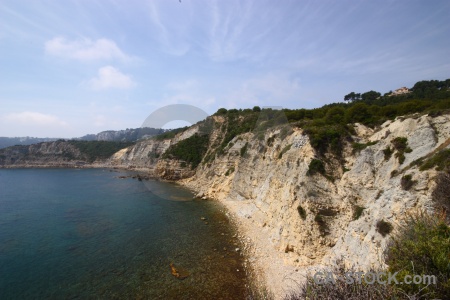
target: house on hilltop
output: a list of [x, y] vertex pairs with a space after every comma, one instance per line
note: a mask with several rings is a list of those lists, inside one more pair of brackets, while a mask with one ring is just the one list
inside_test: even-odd
[[397, 89], [390, 94], [389, 96], [406, 94], [411, 92], [410, 91], [407, 87], [402, 87], [398, 89]]

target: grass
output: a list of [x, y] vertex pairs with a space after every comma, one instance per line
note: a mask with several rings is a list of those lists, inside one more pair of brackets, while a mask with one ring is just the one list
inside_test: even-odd
[[[379, 283], [377, 279], [373, 284], [367, 284], [365, 275], [359, 283], [354, 277], [348, 277], [349, 272], [357, 273], [355, 269], [344, 267], [343, 261], [338, 261], [335, 267], [330, 270], [321, 270], [322, 275], [317, 273], [307, 275], [304, 284], [299, 285], [297, 289], [285, 296], [284, 300], [293, 300], [308, 299], [313, 300], [330, 299], [348, 299], [352, 300], [367, 299], [449, 299], [450, 291], [450, 228], [445, 221], [445, 215], [428, 215], [424, 213], [418, 213], [407, 216], [404, 222], [388, 242], [385, 254], [387, 269], [372, 269], [365, 272], [392, 274], [397, 273], [395, 277], [398, 282], [398, 285], [393, 279], [390, 283], [387, 278], [380, 278], [387, 283]], [[436, 284], [399, 284], [405, 281], [407, 275], [412, 279], [416, 275], [436, 275]], [[388, 222], [380, 221], [389, 225], [387, 227], [391, 228]], [[367, 281], [371, 282], [369, 277]]]
[[445, 222], [445, 215], [439, 215], [430, 216], [423, 212], [419, 212], [408, 216], [405, 222], [393, 237], [386, 252], [386, 262], [389, 266], [389, 271], [398, 273], [397, 279], [402, 282], [406, 276], [423, 275], [436, 275], [438, 284], [427, 286], [423, 284], [403, 285], [401, 286], [404, 292], [409, 294], [416, 295], [416, 299], [422, 298], [433, 299], [447, 299], [450, 294], [450, 228]]
[[450, 170], [450, 149], [445, 149], [438, 152], [423, 162], [419, 169], [422, 171], [427, 170], [436, 167], [437, 171], [441, 171], [447, 168], [449, 168]]
[[450, 173], [446, 172], [442, 172], [437, 175], [436, 179], [436, 186], [432, 193], [432, 199], [435, 204], [436, 208], [440, 210], [444, 210], [447, 214], [447, 218], [450, 219]]

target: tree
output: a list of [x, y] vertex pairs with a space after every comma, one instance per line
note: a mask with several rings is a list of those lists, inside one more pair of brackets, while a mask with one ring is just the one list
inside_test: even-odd
[[219, 108], [217, 112], [214, 114], [219, 115], [225, 115], [227, 113], [227, 109], [223, 108]]
[[331, 124], [338, 124], [342, 122], [344, 118], [345, 113], [345, 109], [341, 107], [331, 107], [327, 112], [325, 117], [327, 122]]
[[254, 106], [253, 108], [253, 112], [261, 112], [261, 108], [258, 106]]
[[359, 93], [352, 92], [350, 93], [346, 95], [345, 95], [344, 99], [345, 101], [349, 101], [351, 102], [361, 100], [361, 94]]
[[367, 92], [366, 92], [361, 95], [361, 100], [365, 102], [368, 102], [376, 100], [377, 98], [381, 96], [381, 93], [372, 90]]

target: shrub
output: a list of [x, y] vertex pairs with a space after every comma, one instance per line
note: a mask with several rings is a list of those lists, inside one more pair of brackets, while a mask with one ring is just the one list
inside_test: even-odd
[[386, 161], [389, 160], [393, 153], [393, 152], [389, 146], [383, 150], [384, 156], [384, 158]]
[[365, 208], [361, 206], [355, 205], [353, 208], [353, 220], [356, 220], [360, 218]]
[[228, 176], [234, 172], [235, 170], [234, 166], [231, 167], [226, 171], [225, 176]]
[[204, 135], [194, 134], [194, 135], [173, 145], [170, 146], [163, 155], [163, 158], [176, 158], [180, 160], [183, 160], [190, 164], [192, 169], [196, 168], [202, 160], [204, 154], [206, 153], [209, 140], [209, 135]]
[[284, 153], [285, 153], [290, 150], [290, 149], [292, 145], [293, 144], [288, 144], [290, 145], [285, 146], [283, 149], [280, 153], [278, 157], [278, 159], [281, 159]]
[[369, 146], [375, 145], [378, 141], [372, 141], [374, 142], [362, 143], [358, 143], [356, 142], [352, 143], [353, 153], [359, 152], [368, 147]]
[[323, 234], [327, 228], [328, 228], [324, 218], [324, 216], [319, 213], [317, 213], [314, 218], [315, 223], [319, 226], [319, 231]]
[[80, 152], [86, 156], [89, 162], [93, 162], [98, 159], [106, 159], [110, 157], [115, 153], [120, 150], [135, 144], [136, 143], [125, 142], [103, 141], [89, 141], [71, 140], [67, 142], [79, 149]]
[[397, 152], [395, 155], [395, 157], [399, 158], [398, 159], [398, 161], [401, 165], [404, 162], [405, 158], [405, 156], [403, 152]]
[[299, 205], [297, 208], [297, 210], [301, 218], [304, 220], [306, 219], [306, 211], [303, 207]]
[[405, 137], [396, 137], [396, 138], [391, 141], [391, 142], [396, 150], [398, 151], [402, 151], [402, 152], [406, 149], [407, 145], [407, 138]]
[[325, 174], [325, 168], [324, 164], [321, 160], [317, 159], [312, 159], [312, 160], [309, 165], [309, 167], [307, 173], [308, 176], [315, 175], [313, 174], [319, 173], [323, 175]]
[[428, 286], [423, 284], [401, 285], [402, 288], [405, 293], [417, 295], [415, 299], [420, 299], [425, 297], [429, 299], [447, 299], [450, 294], [450, 268], [449, 264], [450, 250], [450, 229], [442, 216], [431, 216], [424, 213], [416, 213], [418, 214], [408, 216], [405, 223], [401, 225], [398, 231], [393, 237], [388, 245], [386, 253], [386, 262], [389, 266], [389, 272], [399, 272], [396, 279], [400, 282], [404, 280], [405, 276], [424, 275], [435, 275], [437, 284], [432, 284]]
[[442, 208], [444, 209], [446, 213], [448, 218], [450, 218], [450, 174], [446, 172], [442, 172], [437, 175], [436, 180], [436, 186], [432, 193], [432, 198], [438, 208]]
[[[287, 295], [285, 296], [284, 300], [304, 300], [302, 299], [319, 300], [325, 299], [327, 300], [342, 299], [349, 300], [372, 299], [407, 299], [401, 295], [396, 293], [396, 289], [390, 285], [386, 284], [381, 284], [376, 281], [372, 284], [367, 284], [364, 279], [359, 283], [356, 275], [347, 277], [350, 272], [354, 274], [358, 271], [354, 269], [346, 269], [340, 261], [332, 270], [321, 270], [316, 273], [313, 275], [307, 273], [305, 283], [299, 286], [298, 290], [292, 291]], [[377, 273], [378, 270], [367, 270], [367, 273]], [[353, 283], [347, 283], [346, 280], [350, 277], [353, 281]], [[319, 272], [325, 275], [323, 276], [317, 276], [314, 279], [314, 275], [320, 275]], [[325, 277], [329, 274], [332, 274], [332, 277]], [[315, 282], [318, 280], [323, 282]], [[330, 281], [325, 281], [326, 278]]]
[[244, 146], [240, 149], [240, 155], [242, 158], [245, 154], [247, 150], [248, 146], [248, 142], [246, 142]]
[[421, 166], [420, 169], [421, 171], [429, 169], [437, 166], [437, 170], [441, 171], [442, 170], [446, 169], [450, 169], [450, 149], [445, 149], [438, 152], [431, 157], [426, 160]]
[[390, 223], [383, 220], [379, 220], [376, 225], [376, 230], [384, 237], [392, 231], [393, 227]]
[[404, 175], [401, 179], [401, 186], [404, 190], [408, 190], [418, 181], [412, 180], [412, 177], [409, 173], [408, 175]]

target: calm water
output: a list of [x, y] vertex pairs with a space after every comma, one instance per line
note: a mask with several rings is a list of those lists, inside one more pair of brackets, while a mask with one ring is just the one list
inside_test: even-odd
[[[237, 246], [232, 229], [218, 204], [210, 201], [191, 200], [191, 193], [172, 184], [156, 182], [142, 182], [132, 179], [118, 179], [117, 176], [127, 174], [105, 170], [40, 169], [21, 169], [17, 170], [0, 170], [0, 299], [199, 299], [244, 299], [246, 279], [242, 266], [242, 257], [234, 250]], [[183, 273], [188, 272], [189, 276], [182, 281], [171, 274], [170, 262]], [[173, 195], [178, 201], [163, 199], [156, 195]], [[208, 225], [200, 217], [206, 217]]]

